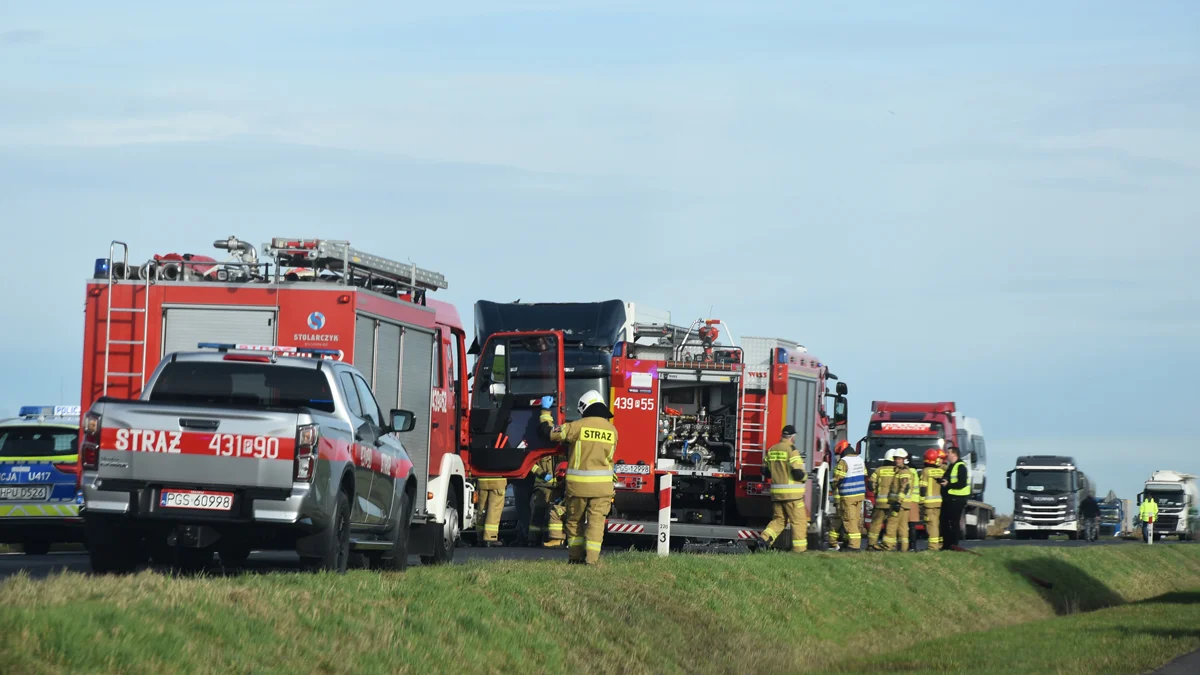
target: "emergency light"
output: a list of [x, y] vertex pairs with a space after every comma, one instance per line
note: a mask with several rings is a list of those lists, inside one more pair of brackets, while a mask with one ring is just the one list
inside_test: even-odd
[[95, 260], [94, 275], [94, 279], [105, 279], [109, 277], [110, 264], [110, 260], [106, 258], [99, 258]]
[[79, 416], [81, 413], [81, 406], [22, 406], [19, 410], [18, 417], [65, 416]]
[[215, 349], [221, 352], [226, 352], [230, 350], [261, 351], [274, 352], [284, 355], [301, 356], [305, 355], [323, 358], [339, 359], [341, 355], [341, 350], [320, 349], [316, 348], [265, 345], [243, 345], [227, 343], [198, 343], [197, 348], [202, 349]]

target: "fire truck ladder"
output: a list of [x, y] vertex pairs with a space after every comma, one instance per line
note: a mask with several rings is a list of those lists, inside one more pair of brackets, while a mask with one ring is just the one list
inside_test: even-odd
[[351, 284], [356, 280], [362, 280], [369, 287], [374, 279], [414, 289], [435, 290], [448, 288], [448, 283], [441, 273], [421, 268], [413, 264], [400, 263], [353, 248], [348, 241], [332, 240], [285, 238], [274, 238], [267, 248], [276, 258], [276, 275], [283, 266], [306, 267], [317, 269], [328, 269], [342, 274], [342, 283]]
[[[769, 396], [764, 396], [764, 403], [752, 403], [747, 400], [746, 391], [743, 385], [739, 414], [739, 424], [742, 436], [738, 451], [743, 455], [738, 461], [738, 479], [743, 481], [743, 470], [746, 465], [744, 457], [745, 453], [752, 452], [765, 453], [767, 448], [767, 428]], [[753, 416], [757, 416], [760, 421], [756, 422], [748, 421]], [[761, 461], [756, 466], [765, 466], [765, 462]]]
[[[107, 309], [105, 324], [105, 337], [103, 395], [107, 395], [110, 378], [131, 379], [140, 378], [139, 394], [145, 389], [147, 351], [145, 340], [148, 334], [148, 324], [149, 316], [145, 304], [148, 300], [151, 274], [145, 275], [142, 299], [143, 306], [139, 307], [136, 292], [131, 293], [133, 307], [113, 307], [114, 284], [119, 280], [113, 276], [115, 252], [119, 245], [123, 253], [122, 280], [128, 280], [128, 247], [126, 243], [114, 240], [110, 245], [110, 250], [108, 270]], [[142, 357], [140, 372], [110, 372], [110, 355], [114, 345], [141, 347]], [[111, 327], [114, 313], [135, 316], [140, 313], [143, 318], [142, 340], [131, 339], [127, 340], [112, 340]], [[136, 333], [131, 330], [130, 338], [136, 337]]]

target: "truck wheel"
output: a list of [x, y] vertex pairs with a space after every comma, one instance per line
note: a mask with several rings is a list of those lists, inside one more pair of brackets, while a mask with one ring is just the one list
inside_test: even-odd
[[383, 568], [394, 571], [403, 572], [407, 570], [409, 545], [412, 511], [412, 497], [406, 490], [401, 500], [400, 509], [400, 516], [394, 525], [391, 533], [392, 549], [383, 556], [381, 560]]
[[321, 555], [301, 558], [303, 566], [310, 571], [328, 571], [344, 574], [347, 569], [350, 552], [350, 511], [349, 500], [345, 492], [339, 492], [336, 497], [332, 516], [328, 525], [322, 533]]
[[49, 551], [51, 544], [48, 540], [39, 540], [38, 539], [25, 541], [22, 546], [23, 552], [27, 555], [46, 555]]
[[1067, 537], [1069, 541], [1075, 541], [1080, 538], [1078, 532], [1068, 532]]
[[127, 535], [105, 518], [87, 518], [85, 522], [85, 535], [87, 539], [90, 564], [93, 571], [99, 574], [115, 573], [122, 574], [134, 571], [137, 564], [136, 559], [131, 554], [136, 543]]
[[454, 503], [455, 492], [451, 492], [447, 499], [447, 504], [445, 510], [445, 521], [440, 539], [435, 543], [432, 555], [424, 555], [419, 558], [423, 565], [433, 565], [446, 564], [452, 562], [455, 556], [456, 546], [460, 533], [459, 514]]

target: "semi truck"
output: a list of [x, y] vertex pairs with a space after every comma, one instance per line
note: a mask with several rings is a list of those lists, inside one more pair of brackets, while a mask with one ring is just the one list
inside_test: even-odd
[[620, 300], [576, 303], [498, 303], [482, 300], [475, 305], [476, 338], [471, 351], [477, 355], [471, 401], [468, 466], [475, 474], [525, 478], [534, 462], [555, 449], [537, 433], [538, 400], [544, 395], [555, 396], [557, 419], [577, 418], [574, 404], [581, 394], [592, 389], [605, 393], [618, 431], [616, 457], [617, 493], [606, 529], [611, 534], [656, 538], [661, 495], [658, 476], [672, 475], [671, 541], [684, 546], [755, 544], [771, 515], [770, 488], [764, 476], [764, 455], [788, 423], [797, 428], [796, 446], [806, 456], [808, 536], [814, 548], [824, 545], [833, 508], [829, 493], [832, 446], [846, 435], [846, 389], [828, 367], [795, 341], [748, 336], [737, 345], [721, 340], [722, 321], [702, 318], [685, 325], [671, 324], [668, 313]]
[[1153, 472], [1149, 479], [1145, 482], [1143, 492], [1138, 495], [1139, 504], [1145, 499], [1153, 499], [1158, 505], [1158, 515], [1153, 528], [1155, 540], [1168, 536], [1175, 536], [1182, 541], [1195, 539], [1197, 532], [1200, 528], [1198, 513], [1199, 500], [1196, 475], [1170, 470], [1158, 470]]
[[1119, 499], [1114, 492], [1110, 490], [1104, 499], [1099, 502], [1100, 515], [1099, 532], [1101, 536], [1119, 537], [1132, 531], [1132, 508], [1129, 500]]
[[1082, 537], [1084, 525], [1079, 513], [1080, 503], [1089, 495], [1094, 496], [1094, 490], [1084, 472], [1078, 468], [1073, 457], [1061, 456], [1034, 455], [1018, 457], [1015, 468], [1006, 474], [1007, 487], [1014, 492], [1014, 506], [1012, 532], [1015, 539], [1046, 539], [1055, 534], [1065, 534], [1071, 541]]
[[[81, 402], [84, 411], [100, 400], [134, 400], [143, 396], [152, 373], [166, 354], [196, 349], [199, 343], [228, 344], [236, 351], [285, 357], [316, 350], [356, 368], [384, 411], [403, 409], [414, 413], [413, 429], [402, 432], [390, 430], [401, 442], [413, 466], [415, 502], [412, 506], [410, 549], [431, 564], [452, 560], [461, 529], [473, 527], [473, 492], [458, 450], [467, 433], [462, 421], [467, 405], [465, 331], [454, 306], [428, 296], [449, 286], [441, 273], [388, 259], [354, 247], [342, 240], [278, 237], [263, 245], [263, 255], [250, 243], [231, 237], [213, 242], [223, 259], [188, 253], [155, 255], [144, 263], [131, 264], [128, 244], [113, 240], [106, 257], [97, 259], [91, 280], [86, 284]], [[351, 495], [354, 509], [371, 509], [368, 480]], [[149, 499], [165, 486], [152, 481], [142, 488]], [[203, 489], [204, 478], [197, 475], [194, 487]], [[101, 452], [113, 449], [103, 442]]]
[[[982, 501], [986, 482], [986, 448], [980, 421], [957, 413], [955, 402], [902, 402], [874, 401], [866, 435], [858, 441], [857, 447], [870, 472], [882, 465], [887, 451], [903, 448], [908, 454], [910, 467], [921, 470], [925, 451], [931, 449], [944, 450], [952, 444], [959, 448], [961, 460], [968, 466], [972, 491], [964, 512], [963, 533], [965, 539], [985, 539], [989, 524], [994, 516], [994, 508]], [[910, 509], [911, 540], [915, 542], [914, 536], [927, 536], [918, 509]], [[875, 495], [868, 490], [866, 505], [868, 523], [874, 512]]]

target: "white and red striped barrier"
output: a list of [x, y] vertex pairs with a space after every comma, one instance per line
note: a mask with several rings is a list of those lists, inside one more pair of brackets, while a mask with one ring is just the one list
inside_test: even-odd
[[659, 513], [657, 554], [664, 557], [669, 555], [671, 516], [672, 490], [672, 481], [671, 474], [667, 473], [660, 476], [659, 481]]
[[644, 525], [631, 523], [609, 523], [607, 526], [607, 532], [621, 534], [644, 534], [645, 530]]
[[738, 530], [738, 536], [739, 540], [757, 540], [759, 537], [759, 532], [756, 530]]

